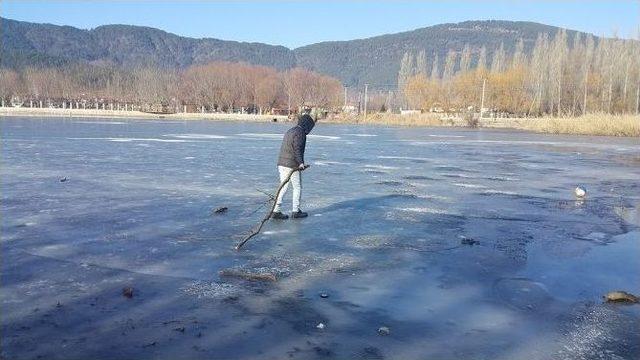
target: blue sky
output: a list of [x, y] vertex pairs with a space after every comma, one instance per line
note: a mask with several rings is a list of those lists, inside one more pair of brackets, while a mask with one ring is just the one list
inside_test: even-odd
[[150, 26], [183, 36], [194, 37], [210, 37], [230, 40], [253, 41], [286, 46], [291, 48], [327, 40], [347, 40], [403, 31], [442, 23], [481, 19], [522, 20], [539, 22], [593, 33], [597, 35], [610, 35], [615, 32], [622, 37], [636, 37], [640, 18], [640, 0], [616, 1], [391, 1], [151, 1], [61, 1], [1, 0], [0, 13], [3, 17], [19, 20], [66, 25], [87, 29], [106, 24], [125, 24]]

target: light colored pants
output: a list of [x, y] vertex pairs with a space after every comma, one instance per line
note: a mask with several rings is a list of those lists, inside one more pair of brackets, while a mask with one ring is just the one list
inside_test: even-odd
[[[287, 190], [290, 182], [293, 188], [292, 212], [296, 212], [300, 209], [301, 187], [301, 176], [300, 171], [296, 171], [291, 177], [289, 182], [283, 188], [278, 197], [276, 201], [276, 205], [274, 209], [275, 213], [281, 211], [281, 206], [283, 198]], [[287, 167], [282, 166], [278, 166], [280, 181], [282, 182], [289, 176], [290, 172], [295, 169]]]

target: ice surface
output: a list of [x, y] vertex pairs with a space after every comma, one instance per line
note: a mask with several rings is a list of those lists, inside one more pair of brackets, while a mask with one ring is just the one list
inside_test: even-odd
[[[640, 141], [632, 139], [539, 135], [520, 132], [456, 129], [374, 127], [318, 124], [307, 142], [306, 162], [314, 165], [303, 174], [303, 208], [312, 216], [300, 221], [271, 222], [238, 253], [232, 248], [266, 212], [268, 197], [260, 191], [274, 192], [278, 181], [276, 163], [281, 137], [291, 124], [189, 121], [169, 122], [143, 120], [3, 118], [0, 123], [2, 134], [1, 195], [2, 357], [10, 359], [35, 358], [239, 358], [538, 359], [635, 359], [640, 357], [640, 306], [603, 305], [601, 296], [614, 289], [640, 294]], [[218, 276], [222, 268], [276, 276], [276, 283]], [[573, 190], [578, 183], [589, 190], [585, 200], [575, 200]], [[122, 297], [122, 287], [134, 287], [133, 299]], [[390, 334], [381, 338], [376, 329], [388, 326]], [[229, 207], [225, 214], [212, 214], [213, 208]], [[474, 245], [461, 244], [462, 237], [476, 240]]]

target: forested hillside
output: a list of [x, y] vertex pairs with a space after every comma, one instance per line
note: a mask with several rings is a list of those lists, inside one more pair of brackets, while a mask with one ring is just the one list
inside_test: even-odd
[[[503, 43], [506, 53], [512, 53], [519, 39], [523, 40], [525, 52], [530, 52], [539, 33], [553, 35], [558, 31], [557, 27], [528, 22], [496, 21], [469, 21], [456, 24], [443, 24], [400, 33], [348, 41], [318, 43], [291, 50], [285, 47], [256, 43], [247, 43], [206, 38], [196, 39], [178, 36], [153, 28], [124, 25], [108, 25], [86, 30], [65, 26], [29, 23], [2, 18], [0, 24], [2, 32], [2, 66], [18, 70], [28, 66], [59, 66], [71, 63], [103, 64], [127, 67], [152, 66], [180, 68], [217, 61], [246, 62], [250, 64], [268, 66], [283, 70], [299, 66], [338, 78], [344, 85], [352, 87], [369, 83], [372, 88], [385, 89], [395, 88], [401, 59], [407, 51], [419, 52], [424, 51], [429, 62], [433, 61], [436, 55], [442, 61], [450, 50], [461, 52], [466, 44], [470, 47], [472, 66], [477, 60], [480, 50], [485, 47], [488, 59]], [[571, 39], [576, 32], [567, 30], [567, 34]]]
[[251, 64], [268, 66], [282, 70], [295, 66], [295, 56], [287, 47], [255, 43], [247, 43], [214, 39], [195, 39], [177, 36], [154, 28], [124, 25], [111, 25], [101, 26], [91, 30], [83, 30], [68, 26], [29, 23], [2, 18], [0, 24], [2, 32], [2, 65], [6, 67], [19, 68], [31, 65], [47, 66], [78, 62], [96, 62], [128, 67], [141, 66], [151, 66], [181, 68], [194, 64], [203, 64], [214, 61], [246, 62]]

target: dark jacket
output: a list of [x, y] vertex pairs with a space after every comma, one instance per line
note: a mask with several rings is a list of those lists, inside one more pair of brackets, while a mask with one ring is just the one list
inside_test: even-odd
[[283, 166], [291, 168], [295, 168], [304, 163], [304, 156], [306, 141], [306, 135], [310, 133], [313, 128], [315, 123], [311, 116], [306, 114], [299, 118], [298, 125], [288, 130], [285, 134], [282, 143], [278, 163], [279, 166]]

